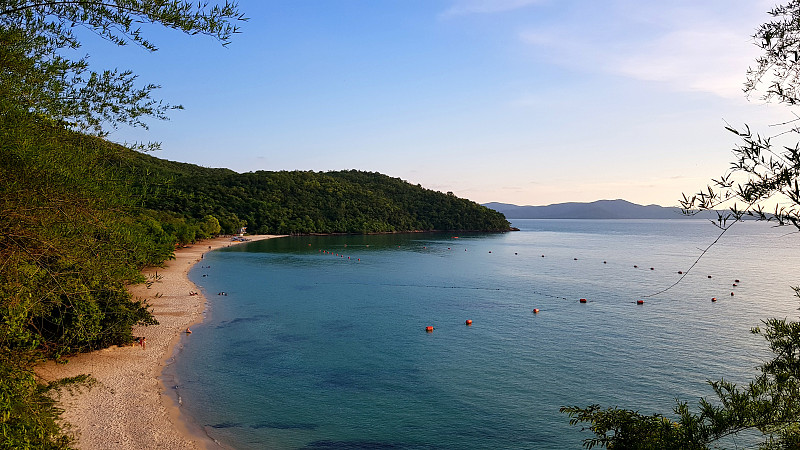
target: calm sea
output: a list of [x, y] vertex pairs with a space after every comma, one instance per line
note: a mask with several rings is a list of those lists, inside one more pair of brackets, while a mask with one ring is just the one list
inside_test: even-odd
[[691, 402], [713, 394], [704, 380], [724, 378], [740, 383], [750, 379], [769, 354], [763, 339], [748, 332], [767, 317], [796, 318], [798, 304], [789, 286], [798, 283], [797, 233], [761, 223], [737, 223], [700, 261], [680, 283], [660, 295], [649, 296], [672, 285], [719, 233], [708, 221], [680, 220], [515, 220], [519, 232], [499, 234], [421, 234], [282, 238], [227, 248], [207, 255], [189, 274], [210, 300], [206, 320], [185, 340], [173, 366], [176, 392], [186, 413], [212, 437], [230, 447], [245, 449], [275, 448], [344, 449], [358, 448], [437, 449], [489, 448], [542, 449], [578, 448], [589, 433], [568, 424], [568, 417], [558, 412], [560, 406], [598, 404], [638, 409], [644, 413], [670, 413], [676, 398]]

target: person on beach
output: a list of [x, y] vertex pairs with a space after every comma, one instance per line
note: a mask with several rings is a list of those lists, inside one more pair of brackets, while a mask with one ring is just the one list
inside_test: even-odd
[[145, 337], [141, 337], [140, 340], [140, 344], [143, 349], [145, 349], [146, 345], [146, 339]]

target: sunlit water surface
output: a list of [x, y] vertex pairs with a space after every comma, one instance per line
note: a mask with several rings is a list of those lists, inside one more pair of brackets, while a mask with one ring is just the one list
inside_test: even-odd
[[206, 320], [185, 338], [170, 370], [185, 413], [216, 440], [235, 449], [336, 448], [458, 449], [469, 448], [549, 449], [578, 448], [589, 435], [569, 423], [560, 406], [598, 404], [638, 409], [644, 413], [670, 413], [676, 398], [691, 401], [713, 394], [704, 380], [721, 378], [744, 383], [769, 355], [763, 339], [748, 332], [767, 317], [797, 317], [797, 305], [789, 285], [798, 284], [797, 234], [761, 223], [738, 223], [711, 249], [679, 284], [658, 296], [647, 297], [675, 283], [719, 233], [706, 221], [662, 221], [516, 220], [519, 232], [499, 234], [420, 234], [281, 238], [236, 246], [208, 254], [189, 274], [210, 300]]

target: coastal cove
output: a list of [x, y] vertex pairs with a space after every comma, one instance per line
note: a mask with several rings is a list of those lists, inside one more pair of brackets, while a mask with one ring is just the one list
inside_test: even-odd
[[[170, 362], [175, 347], [187, 328], [202, 320], [207, 301], [202, 294], [189, 295], [200, 290], [187, 277], [188, 271], [214, 249], [243, 244], [227, 238], [214, 238], [176, 250], [174, 259], [167, 261], [163, 267], [149, 268], [142, 272], [153, 285], [140, 284], [129, 287], [133, 297], [147, 300], [159, 325], [134, 328], [134, 335], [146, 337], [146, 346], [113, 347], [73, 356], [64, 364], [49, 361], [36, 367], [37, 375], [48, 381], [85, 374], [91, 375], [96, 381], [93, 385], [61, 394], [60, 405], [65, 410], [63, 418], [69, 425], [68, 431], [77, 437], [77, 448], [84, 450], [112, 448], [152, 448], [193, 449], [218, 447], [202, 433], [189, 428], [172, 398], [164, 395], [167, 389], [160, 380], [165, 366]], [[247, 237], [252, 242], [279, 236], [259, 235]]]
[[698, 397], [712, 394], [704, 380], [724, 377], [740, 384], [754, 375], [756, 366], [769, 356], [765, 343], [748, 332], [768, 317], [796, 317], [797, 304], [788, 285], [797, 279], [794, 235], [762, 223], [737, 223], [679, 284], [663, 294], [648, 297], [675, 282], [719, 232], [704, 220], [514, 220], [518, 233], [421, 234], [286, 237], [212, 252], [188, 274], [210, 300], [206, 318], [183, 343], [172, 367], [183, 413], [214, 439], [231, 448], [350, 448], [357, 446], [392, 448], [577, 448], [586, 434], [568, 425], [568, 418], [557, 411], [560, 406], [597, 403], [636, 408], [645, 413], [671, 411], [675, 397], [694, 405]]

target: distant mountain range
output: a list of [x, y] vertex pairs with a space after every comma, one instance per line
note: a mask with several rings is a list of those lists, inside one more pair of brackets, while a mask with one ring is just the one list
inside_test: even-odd
[[625, 200], [619, 199], [615, 200], [601, 200], [588, 203], [579, 203], [575, 202], [554, 204], [543, 206], [521, 206], [510, 204], [494, 202], [482, 204], [504, 214], [507, 219], [670, 219], [701, 218], [716, 218], [716, 212], [706, 212], [693, 216], [684, 216], [679, 207], [664, 207], [657, 205], [649, 205], [645, 206], [632, 203]]

